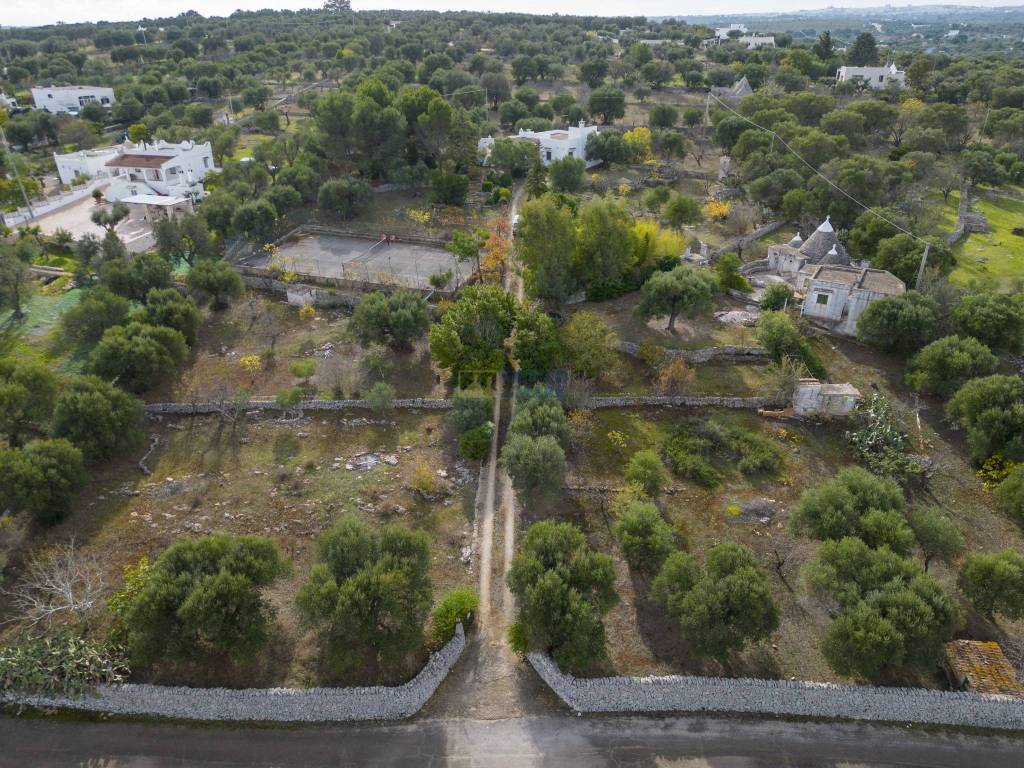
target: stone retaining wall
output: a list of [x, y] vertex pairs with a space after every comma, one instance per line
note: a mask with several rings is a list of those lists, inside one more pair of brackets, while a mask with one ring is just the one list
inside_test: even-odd
[[[293, 408], [285, 409], [273, 400], [256, 399], [237, 403], [211, 402], [185, 402], [153, 403], [144, 405], [145, 411], [149, 413], [183, 415], [193, 415], [221, 413], [226, 406], [234, 410], [250, 410], [290, 412], [309, 411], [330, 411], [356, 409], [370, 409], [370, 403], [366, 400], [308, 400]], [[447, 399], [414, 398], [393, 400], [393, 407], [400, 409], [424, 409], [443, 410], [451, 408], [451, 400]]]
[[561, 672], [548, 655], [530, 652], [528, 659], [539, 675], [570, 708], [579, 713], [618, 712], [715, 712], [920, 723], [1016, 730], [1024, 730], [1024, 700], [1000, 696], [906, 688], [889, 688], [778, 680], [737, 679], [681, 676], [579, 679]]
[[711, 256], [712, 260], [727, 252], [734, 251], [746, 248], [759, 238], [783, 228], [788, 222], [784, 220], [770, 222], [762, 226], [757, 228], [752, 232], [735, 238], [716, 248], [711, 250]]
[[461, 655], [465, 647], [465, 635], [461, 624], [457, 624], [454, 637], [430, 658], [417, 676], [404, 685], [343, 688], [279, 689], [247, 689], [195, 688], [132, 684], [116, 686], [99, 686], [93, 694], [77, 697], [19, 695], [11, 692], [0, 692], [0, 702], [35, 707], [80, 710], [126, 716], [146, 716], [198, 721], [225, 721], [330, 722], [368, 720], [395, 720], [408, 717], [418, 712], [434, 693]]
[[623, 395], [619, 396], [597, 396], [589, 398], [588, 405], [593, 409], [604, 408], [658, 406], [689, 407], [716, 407], [740, 409], [773, 409], [789, 407], [789, 401], [781, 398], [761, 397], [690, 396]]
[[[768, 352], [764, 347], [752, 347], [729, 345], [708, 347], [692, 350], [676, 350], [662, 347], [666, 360], [681, 359], [689, 364], [704, 364], [713, 362], [732, 363], [767, 364], [770, 360]], [[640, 359], [640, 345], [630, 342], [620, 342], [618, 348], [620, 352]]]

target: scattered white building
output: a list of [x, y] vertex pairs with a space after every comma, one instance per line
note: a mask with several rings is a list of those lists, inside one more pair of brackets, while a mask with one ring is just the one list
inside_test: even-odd
[[893, 84], [900, 88], [905, 87], [905, 71], [898, 69], [893, 63], [887, 66], [879, 67], [858, 67], [844, 66], [839, 68], [836, 77], [837, 83], [852, 82], [862, 82], [871, 89], [878, 90], [884, 89]]
[[16, 98], [9, 96], [1, 90], [0, 92], [0, 107], [8, 109], [18, 109], [19, 105]]
[[715, 38], [721, 40], [728, 40], [732, 33], [738, 33], [738, 36], [747, 35], [748, 29], [745, 24], [739, 23], [732, 23], [728, 27], [716, 28], [715, 31]]
[[769, 244], [767, 251], [767, 270], [786, 279], [794, 279], [803, 268], [808, 265], [829, 264], [846, 266], [850, 265], [850, 259], [844, 247], [839, 241], [829, 217], [824, 221], [805, 242], [799, 233], [786, 244]]
[[211, 144], [186, 141], [179, 144], [157, 141], [150, 144], [125, 142], [123, 145], [64, 154], [53, 154], [62, 183], [70, 184], [77, 178], [110, 178], [110, 184], [104, 196], [112, 202], [138, 196], [162, 196], [195, 200], [204, 196], [203, 180], [209, 172], [215, 170]]
[[881, 298], [902, 295], [907, 289], [901, 280], [887, 271], [870, 268], [868, 261], [853, 265], [846, 250], [839, 241], [830, 219], [826, 219], [806, 241], [798, 234], [787, 243], [769, 245], [767, 259], [746, 263], [740, 270], [758, 288], [772, 282], [786, 282], [794, 288], [797, 301], [801, 302], [801, 314], [828, 326], [836, 333], [853, 336], [856, 332], [856, 321], [870, 303]]
[[797, 280], [797, 289], [802, 291], [805, 295], [800, 314], [830, 325], [835, 332], [855, 337], [857, 319], [870, 304], [878, 299], [905, 294], [906, 288], [904, 282], [887, 271], [864, 267], [821, 264], [804, 266]]
[[[598, 164], [599, 160], [586, 160], [586, 144], [590, 135], [598, 132], [598, 126], [587, 126], [582, 121], [576, 126], [539, 132], [521, 129], [513, 139], [531, 141], [537, 143], [540, 160], [545, 166], [557, 160], [574, 157], [584, 160], [588, 168]], [[494, 144], [494, 138], [489, 136], [478, 140], [478, 151], [487, 156]]]
[[31, 92], [35, 107], [51, 113], [68, 113], [77, 115], [82, 107], [91, 102], [95, 102], [106, 107], [112, 106], [115, 102], [114, 92], [112, 88], [92, 86], [53, 86], [49, 87], [32, 88]]
[[135, 221], [144, 221], [152, 223], [162, 219], [176, 219], [194, 212], [194, 203], [192, 198], [185, 196], [179, 196], [140, 194], [123, 198], [120, 200], [129, 206], [129, 219]]

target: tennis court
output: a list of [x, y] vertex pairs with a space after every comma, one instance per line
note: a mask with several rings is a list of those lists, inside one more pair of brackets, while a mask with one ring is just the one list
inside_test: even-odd
[[411, 287], [427, 288], [431, 275], [451, 270], [453, 277], [450, 285], [461, 284], [470, 274], [473, 266], [468, 263], [459, 264], [450, 252], [440, 247], [399, 241], [389, 242], [354, 237], [319, 234], [304, 234], [296, 240], [281, 244], [274, 260], [261, 251], [243, 261], [247, 266], [267, 268], [275, 265], [297, 274], [399, 284]]

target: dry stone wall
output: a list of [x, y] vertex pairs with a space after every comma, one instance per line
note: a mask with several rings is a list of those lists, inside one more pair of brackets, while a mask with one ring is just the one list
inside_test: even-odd
[[[222, 413], [225, 409], [247, 411], [252, 410], [286, 412], [292, 413], [300, 411], [332, 411], [358, 409], [370, 409], [371, 405], [368, 400], [307, 400], [292, 408], [284, 408], [274, 400], [264, 399], [256, 399], [240, 402], [175, 402], [146, 404], [144, 408], [147, 413], [179, 415], [196, 415]], [[443, 410], [451, 408], [451, 399], [412, 398], [393, 400], [393, 407], [399, 409], [416, 409]]]
[[454, 637], [430, 658], [419, 674], [406, 684], [392, 687], [381, 686], [348, 688], [262, 689], [194, 688], [128, 684], [116, 686], [100, 685], [94, 693], [76, 697], [22, 695], [8, 691], [0, 692], [0, 702], [27, 706], [78, 710], [126, 716], [144, 716], [206, 721], [289, 722], [331, 722], [369, 720], [395, 720], [408, 717], [419, 711], [434, 693], [461, 655], [465, 647], [465, 635], [461, 624], [457, 624]]
[[644, 396], [622, 395], [620, 396], [601, 396], [591, 397], [588, 403], [591, 408], [641, 407], [648, 406], [697, 407], [715, 407], [741, 409], [771, 409], [788, 407], [789, 401], [781, 398], [759, 397], [695, 396]]
[[[726, 345], [690, 350], [678, 350], [663, 348], [666, 360], [680, 359], [689, 364], [726, 363], [767, 364], [770, 359], [768, 352], [765, 348], [758, 346], [749, 347], [745, 346]], [[640, 351], [640, 345], [630, 342], [620, 342], [618, 347], [619, 351], [632, 357], [641, 358]]]
[[681, 676], [580, 679], [561, 672], [548, 655], [530, 652], [529, 661], [540, 676], [571, 709], [581, 713], [622, 712], [715, 712], [920, 723], [1016, 730], [1024, 730], [1024, 700], [1010, 697], [906, 688], [889, 688], [778, 680], [737, 679]]

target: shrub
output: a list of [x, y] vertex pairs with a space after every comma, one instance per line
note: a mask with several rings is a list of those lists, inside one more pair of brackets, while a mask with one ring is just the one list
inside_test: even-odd
[[210, 299], [213, 310], [220, 310], [226, 308], [231, 301], [241, 296], [244, 292], [244, 285], [239, 275], [228, 263], [221, 261], [201, 261], [192, 268], [186, 279], [187, 285]]
[[1024, 556], [1012, 549], [1007, 549], [996, 553], [971, 553], [966, 557], [960, 576], [960, 587], [977, 609], [992, 621], [996, 613], [1013, 620], [1024, 617]]
[[766, 348], [769, 354], [775, 362], [780, 362], [787, 357], [801, 361], [813, 377], [824, 378], [825, 372], [823, 364], [811, 348], [807, 340], [801, 336], [795, 324], [787, 314], [778, 311], [762, 312], [757, 323], [757, 338], [759, 343]]
[[689, 642], [697, 653], [724, 661], [730, 653], [741, 650], [747, 642], [765, 640], [778, 627], [778, 614], [765, 573], [757, 567], [749, 550], [735, 543], [721, 543], [708, 551], [704, 568], [700, 568], [689, 554], [678, 552], [670, 555], [652, 586], [652, 593], [663, 606], [670, 617], [679, 624]]
[[432, 173], [432, 198], [435, 202], [445, 205], [460, 206], [465, 204], [469, 186], [469, 179], [464, 175], [437, 170]]
[[956, 525], [949, 517], [938, 508], [930, 507], [912, 510], [908, 516], [910, 526], [922, 551], [925, 571], [927, 572], [931, 561], [936, 558], [950, 564], [963, 550], [965, 545], [963, 537]]
[[661, 459], [654, 450], [641, 450], [634, 454], [630, 459], [624, 471], [624, 476], [627, 482], [639, 486], [651, 498], [659, 496], [664, 482], [664, 470]]
[[130, 303], [127, 299], [112, 292], [102, 285], [83, 290], [78, 304], [65, 312], [61, 319], [61, 326], [65, 334], [74, 341], [80, 344], [92, 344], [99, 340], [108, 328], [124, 324], [128, 318]]
[[930, 297], [912, 291], [900, 296], [888, 297], [872, 302], [857, 319], [857, 337], [865, 343], [882, 350], [909, 353], [919, 350], [938, 336], [940, 325], [935, 301]]
[[0, 690], [44, 696], [79, 696], [102, 684], [118, 684], [126, 682], [129, 672], [123, 649], [111, 644], [92, 642], [76, 636], [42, 637], [20, 645], [0, 647]]
[[1014, 516], [1020, 521], [1024, 521], [1024, 464], [1015, 466], [1001, 483], [997, 486], [995, 494], [1001, 508], [1006, 512]]
[[792, 529], [819, 539], [834, 540], [852, 536], [863, 538], [870, 546], [887, 546], [895, 552], [906, 554], [915, 540], [903, 514], [904, 508], [903, 493], [896, 482], [888, 478], [879, 478], [859, 467], [847, 467], [828, 480], [804, 492], [791, 518]]
[[568, 446], [570, 437], [567, 421], [561, 404], [553, 391], [539, 384], [530, 389], [521, 388], [518, 396], [519, 404], [509, 426], [509, 434], [519, 434], [535, 437], [547, 435], [554, 436], [562, 447]]
[[1001, 453], [1005, 458], [1017, 461], [1024, 460], [1024, 379], [1018, 376], [993, 375], [971, 380], [962, 386], [947, 404], [947, 415], [967, 430], [968, 445], [972, 459], [979, 465], [994, 454]]
[[339, 214], [344, 219], [352, 218], [361, 211], [372, 196], [372, 191], [369, 185], [364, 181], [350, 177], [329, 179], [320, 186], [317, 196], [317, 204], [319, 208]]
[[464, 432], [459, 438], [460, 451], [465, 458], [472, 460], [482, 460], [489, 456], [493, 433], [493, 424], [488, 422], [472, 428]]
[[991, 292], [969, 294], [963, 298], [953, 311], [953, 323], [961, 334], [974, 337], [996, 352], [1019, 353], [1024, 345], [1024, 298], [1019, 294], [1002, 294]]
[[895, 554], [886, 545], [874, 550], [857, 537], [823, 542], [815, 561], [808, 565], [807, 578], [813, 588], [829, 593], [837, 600], [842, 609], [830, 626], [821, 644], [822, 652], [830, 666], [838, 673], [876, 680], [893, 671], [913, 668], [925, 673], [938, 663], [944, 643], [950, 638], [962, 619], [958, 606], [943, 591], [939, 584], [913, 561]]
[[200, 313], [193, 299], [172, 288], [159, 289], [155, 288], [147, 292], [145, 306], [134, 316], [140, 321], [151, 325], [168, 327], [178, 331], [182, 334], [187, 345], [191, 347], [195, 343], [200, 320]]
[[609, 557], [590, 548], [583, 533], [572, 524], [543, 521], [530, 526], [512, 563], [508, 578], [509, 588], [518, 600], [518, 619], [509, 634], [513, 647], [521, 651], [532, 649], [549, 652], [560, 666], [570, 672], [579, 673], [604, 654], [605, 632], [601, 618], [619, 599], [614, 590], [615, 575], [613, 563]]
[[906, 379], [910, 387], [920, 392], [947, 397], [951, 395], [970, 379], [994, 373], [999, 361], [984, 344], [971, 337], [948, 336], [930, 343], [918, 352], [911, 361]]
[[388, 344], [396, 349], [406, 350], [411, 349], [414, 343], [426, 333], [430, 325], [429, 309], [426, 300], [420, 294], [406, 290], [399, 290], [388, 296], [380, 292], [370, 293], [357, 305], [350, 321], [350, 328], [358, 341], [364, 348], [374, 344]]
[[270, 608], [261, 595], [261, 590], [287, 571], [287, 563], [281, 559], [274, 541], [263, 537], [216, 534], [197, 539], [182, 539], [164, 551], [146, 575], [145, 581], [126, 616], [127, 640], [130, 656], [136, 664], [153, 664], [163, 659], [186, 661], [225, 656], [237, 663], [251, 662], [267, 640]]
[[395, 389], [392, 385], [382, 381], [373, 384], [366, 392], [365, 398], [371, 410], [377, 415], [381, 415], [390, 411], [394, 408]]
[[565, 453], [558, 440], [549, 434], [534, 438], [521, 433], [512, 433], [506, 441], [501, 455], [501, 459], [512, 480], [514, 486], [519, 493], [531, 496], [553, 493], [560, 487], [565, 470]]
[[89, 371], [104, 378], [117, 381], [119, 385], [132, 392], [142, 392], [169, 378], [185, 360], [188, 350], [184, 336], [178, 331], [168, 327], [147, 325], [139, 322], [131, 322], [127, 327], [117, 326], [108, 329], [89, 355]]
[[572, 193], [578, 192], [583, 188], [585, 165], [583, 159], [568, 157], [550, 163], [548, 170], [551, 181], [552, 188], [558, 191]]
[[143, 411], [141, 402], [135, 397], [94, 376], [76, 376], [69, 381], [57, 397], [54, 408], [52, 430], [55, 437], [65, 438], [81, 450], [87, 462], [110, 458], [118, 453], [135, 448], [142, 440]]
[[921, 481], [924, 477], [924, 467], [910, 455], [910, 445], [901, 420], [896, 414], [891, 401], [876, 392], [866, 405], [862, 404], [856, 414], [858, 429], [846, 433], [847, 438], [853, 447], [858, 461], [871, 472], [881, 477], [890, 477], [903, 484], [913, 481]]
[[460, 434], [490, 422], [492, 418], [494, 401], [492, 392], [479, 388], [462, 388], [455, 391], [452, 400], [452, 408], [448, 416], [448, 423]]
[[349, 668], [370, 657], [393, 663], [420, 645], [423, 638], [423, 625], [432, 604], [432, 590], [429, 577], [430, 543], [425, 533], [390, 525], [375, 533], [353, 517], [345, 517], [317, 540], [317, 560], [306, 583], [299, 590], [296, 601], [303, 620], [321, 632], [329, 660], [337, 669]]
[[672, 528], [666, 523], [655, 505], [648, 502], [634, 502], [619, 516], [613, 528], [613, 532], [626, 560], [632, 570], [645, 574], [653, 574], [660, 570], [665, 560], [676, 548], [675, 534]]
[[617, 360], [618, 336], [595, 312], [585, 310], [576, 313], [562, 326], [560, 334], [567, 364], [572, 371], [595, 379], [602, 372], [612, 367]]
[[771, 283], [764, 289], [759, 304], [759, 308], [763, 311], [777, 311], [782, 310], [790, 303], [792, 303], [794, 294], [792, 287], [784, 283]]
[[694, 369], [687, 365], [683, 359], [676, 358], [659, 367], [655, 375], [654, 382], [655, 390], [660, 394], [671, 395], [684, 393], [690, 383], [694, 380], [696, 373]]
[[4, 508], [28, 512], [41, 525], [51, 525], [61, 520], [70, 510], [73, 500], [87, 479], [83, 464], [82, 452], [65, 439], [32, 441], [22, 449], [0, 449], [0, 488], [3, 488], [0, 504]]
[[465, 628], [471, 620], [479, 605], [479, 597], [471, 587], [457, 587], [445, 594], [434, 609], [431, 616], [429, 633], [432, 641], [438, 644], [443, 644], [447, 642], [454, 636], [456, 623], [463, 622]]

